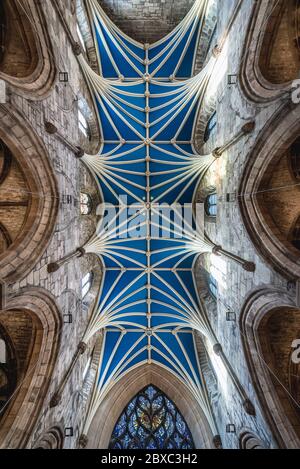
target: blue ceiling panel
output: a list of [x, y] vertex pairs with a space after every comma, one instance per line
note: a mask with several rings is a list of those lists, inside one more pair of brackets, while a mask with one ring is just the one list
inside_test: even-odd
[[105, 207], [103, 219], [98, 229], [95, 242], [103, 263], [103, 277], [98, 309], [95, 314], [106, 320], [105, 332], [99, 374], [99, 392], [127, 372], [139, 365], [155, 363], [168, 369], [193, 390], [197, 388], [201, 392], [202, 386], [193, 333], [190, 325], [201, 312], [198, 294], [195, 288], [193, 270], [197, 255], [196, 230], [193, 214], [194, 194], [203, 170], [191, 142], [202, 94], [202, 88], [206, 75], [193, 76], [199, 33], [202, 28], [207, 4], [206, 0], [196, 0], [188, 15], [173, 32], [164, 39], [150, 46], [140, 44], [126, 36], [108, 19], [97, 2], [89, 0], [94, 19], [99, 63], [104, 80], [97, 81], [92, 73], [91, 86], [95, 91], [103, 144], [98, 156], [93, 159], [93, 167], [97, 175]]

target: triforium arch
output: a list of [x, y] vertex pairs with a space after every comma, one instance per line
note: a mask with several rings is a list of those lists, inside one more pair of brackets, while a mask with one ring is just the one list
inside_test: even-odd
[[240, 433], [239, 442], [239, 449], [246, 450], [263, 449], [267, 449], [267, 446], [265, 442], [257, 435], [251, 431], [245, 429], [245, 430]]
[[31, 290], [21, 290], [19, 294], [8, 301], [4, 310], [0, 311], [0, 323], [5, 329], [15, 347], [17, 372], [16, 378], [17, 382], [14, 390], [1, 411], [0, 448], [25, 448], [40, 413], [51, 378], [57, 355], [59, 345], [61, 321], [60, 314], [54, 299], [51, 295], [38, 287]]
[[[290, 240], [290, 231], [298, 218], [298, 214], [296, 202], [299, 196], [299, 188], [294, 177], [290, 166], [292, 145], [300, 134], [299, 120], [300, 114], [299, 108], [286, 105], [280, 109], [270, 124], [263, 129], [257, 141], [255, 148], [248, 158], [242, 178], [239, 190], [239, 202], [244, 222], [256, 247], [271, 264], [287, 278], [298, 278], [300, 274], [299, 251]], [[283, 206], [279, 217], [286, 217], [285, 221], [277, 219], [276, 211], [278, 207], [271, 207], [275, 203]], [[276, 172], [281, 164], [280, 177], [276, 177]], [[279, 199], [276, 202], [272, 201], [274, 197]], [[281, 183], [284, 176], [285, 181]]]
[[299, 447], [300, 437], [299, 429], [300, 425], [299, 394], [299, 365], [293, 363], [293, 341], [299, 337], [300, 325], [300, 311], [286, 292], [279, 289], [268, 287], [253, 292], [246, 302], [243, 308], [240, 321], [244, 350], [253, 381], [260, 403], [261, 407], [275, 439], [279, 447], [292, 449]]
[[128, 373], [114, 385], [99, 407], [92, 422], [88, 432], [88, 448], [93, 449], [104, 449], [108, 448], [113, 430], [123, 410], [134, 396], [147, 386], [151, 384], [159, 389], [172, 400], [184, 418], [191, 432], [194, 442], [196, 448], [205, 449], [213, 448], [213, 436], [209, 425], [198, 402], [191, 394], [184, 384], [169, 371], [155, 364], [151, 364], [144, 366], [140, 366]]
[[1, 34], [0, 77], [12, 85], [18, 87], [24, 95], [30, 97], [34, 90], [34, 99], [42, 99], [49, 93], [55, 80], [56, 72], [53, 55], [46, 25], [46, 20], [42, 8], [36, 0], [26, 0], [26, 2], [21, 2], [14, 0], [3, 0], [1, 3]]
[[[23, 183], [16, 188], [16, 193], [20, 194], [20, 199], [26, 198], [27, 210], [19, 231], [6, 250], [0, 253], [0, 263], [1, 279], [8, 281], [14, 281], [29, 271], [43, 253], [47, 246], [53, 231], [58, 209], [59, 200], [55, 176], [50, 164], [44, 145], [28, 124], [14, 111], [8, 106], [0, 106], [0, 138], [8, 153], [15, 162], [24, 178]], [[9, 197], [9, 186], [4, 190], [5, 185], [9, 179], [9, 172], [1, 184], [3, 197]], [[14, 183], [18, 185], [17, 178]], [[13, 170], [13, 166], [7, 170]], [[2, 203], [8, 203], [4, 199]]]
[[61, 427], [58, 425], [51, 428], [42, 435], [38, 441], [34, 444], [32, 449], [47, 449], [45, 450], [55, 449], [53, 450], [63, 449], [64, 441], [63, 431]]
[[293, 0], [281, 0], [274, 2], [267, 0], [262, 0], [258, 2], [253, 2], [253, 8], [247, 36], [244, 48], [245, 59], [242, 63], [241, 74], [241, 81], [243, 89], [248, 97], [252, 100], [259, 102], [266, 102], [279, 98], [283, 94], [290, 90], [291, 81], [298, 78], [298, 74], [300, 62], [299, 33], [297, 30], [299, 22], [299, 10], [297, 2]]

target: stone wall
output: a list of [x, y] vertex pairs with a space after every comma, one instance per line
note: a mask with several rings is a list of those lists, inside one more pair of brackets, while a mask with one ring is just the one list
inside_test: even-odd
[[[57, 330], [56, 337], [60, 344], [59, 351], [53, 374], [34, 430], [26, 442], [26, 447], [31, 448], [44, 432], [57, 425], [63, 432], [66, 427], [74, 427], [74, 436], [65, 438], [64, 448], [75, 448], [81, 430], [78, 423], [84, 420], [84, 406], [77, 406], [76, 401], [82, 390], [83, 382], [82, 375], [89, 356], [89, 349], [81, 358], [63, 393], [61, 404], [52, 410], [49, 403], [71, 361], [84, 332], [95, 302], [100, 284], [100, 264], [96, 257], [90, 255], [85, 258], [73, 260], [54, 274], [48, 274], [47, 265], [80, 247], [89, 239], [94, 232], [97, 221], [95, 213], [99, 198], [96, 184], [91, 174], [75, 156], [73, 151], [55, 135], [51, 135], [45, 131], [45, 121], [52, 122], [68, 143], [74, 146], [80, 145], [88, 149], [90, 144], [80, 133], [78, 126], [78, 96], [83, 98], [90, 113], [94, 115], [92, 101], [66, 32], [52, 3], [48, 1], [43, 3], [43, 12], [47, 20], [48, 31], [53, 50], [53, 56], [57, 69], [56, 81], [49, 94], [42, 99], [35, 100], [33, 87], [31, 100], [27, 99], [23, 93], [11, 86], [7, 85], [7, 102], [4, 107], [8, 106], [21, 116], [25, 127], [36, 134], [44, 146], [58, 187], [58, 211], [52, 233], [44, 247], [43, 253], [31, 271], [18, 277], [17, 281], [6, 285], [7, 303], [21, 292], [29, 291], [34, 294], [35, 290], [40, 288], [54, 296], [61, 319], [61, 330]], [[96, 280], [91, 293], [83, 301], [81, 295], [81, 280], [85, 274], [93, 269], [97, 271]], [[93, 213], [85, 217], [80, 214], [80, 190], [90, 194], [93, 199]], [[73, 3], [68, 4], [64, 3], [64, 13], [72, 31], [76, 32], [76, 16]], [[18, 316], [12, 311], [2, 313], [3, 323], [9, 314], [12, 320], [18, 322]], [[59, 81], [58, 72], [68, 72], [69, 80], [66, 84]], [[15, 139], [25, 140], [25, 136], [16, 130], [11, 136]], [[66, 323], [65, 315], [72, 314], [72, 323]], [[50, 205], [56, 201], [49, 200]]]

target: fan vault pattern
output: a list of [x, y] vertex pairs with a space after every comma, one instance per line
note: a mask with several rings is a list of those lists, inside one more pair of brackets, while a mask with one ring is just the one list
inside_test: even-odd
[[[100, 329], [104, 329], [104, 340], [97, 382], [93, 395], [86, 423], [87, 430], [99, 405], [111, 387], [130, 370], [144, 364], [155, 363], [171, 371], [187, 386], [202, 407], [214, 434], [217, 433], [203, 382], [195, 346], [193, 331], [198, 330], [214, 345], [217, 341], [199, 301], [193, 273], [196, 257], [202, 252], [211, 252], [214, 246], [205, 236], [203, 230], [197, 224], [191, 207], [199, 181], [216, 158], [212, 155], [201, 156], [196, 154], [192, 141], [195, 123], [207, 85], [216, 62], [216, 53], [212, 56], [200, 74], [192, 76], [198, 42], [203, 27], [208, 0], [197, 0], [184, 20], [165, 38], [152, 45], [142, 45], [123, 34], [109, 19], [95, 0], [88, 0], [87, 4], [93, 25], [101, 73], [101, 77], [94, 73], [81, 54], [79, 60], [95, 98], [102, 135], [102, 147], [99, 155], [84, 155], [84, 162], [92, 169], [98, 180], [103, 199], [114, 213], [108, 221], [106, 217], [94, 236], [85, 247], [85, 251], [95, 253], [102, 257], [104, 272], [99, 307], [93, 316], [84, 338], [85, 342]], [[182, 230], [182, 206], [188, 206], [192, 215]], [[171, 206], [170, 215], [161, 206]]]

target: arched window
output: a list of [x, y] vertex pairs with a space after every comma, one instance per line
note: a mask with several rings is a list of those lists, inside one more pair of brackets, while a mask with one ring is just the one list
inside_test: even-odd
[[192, 449], [195, 447], [191, 433], [184, 419], [172, 401], [156, 387], [150, 385], [141, 391], [132, 399], [123, 412], [114, 428], [109, 446], [110, 449]]
[[90, 138], [90, 131], [88, 123], [85, 117], [82, 112], [78, 109], [78, 123], [79, 129], [83, 135], [87, 138]]
[[218, 294], [218, 287], [217, 282], [214, 276], [210, 274], [209, 277], [208, 284], [209, 290], [212, 296], [216, 299]]
[[294, 176], [296, 179], [300, 179], [300, 138], [298, 138], [291, 146], [290, 150], [291, 164], [292, 169]]
[[217, 213], [217, 207], [218, 197], [216, 193], [212, 193], [214, 194], [210, 194], [206, 199], [205, 204], [205, 211], [207, 215], [212, 217], [216, 217]]
[[92, 200], [89, 194], [83, 193], [81, 193], [80, 196], [80, 211], [82, 215], [88, 215], [91, 213], [92, 209]]
[[90, 272], [84, 276], [82, 280], [82, 298], [84, 298], [86, 296], [90, 289], [92, 285], [93, 279], [93, 274]]
[[208, 142], [208, 141], [213, 133], [216, 129], [217, 123], [217, 112], [215, 111], [211, 116], [207, 124], [204, 135], [204, 139], [203, 137], [205, 143]]
[[82, 32], [81, 31], [80, 25], [77, 22], [77, 26], [76, 26], [78, 38], [82, 47], [85, 52], [86, 52], [86, 47]]

